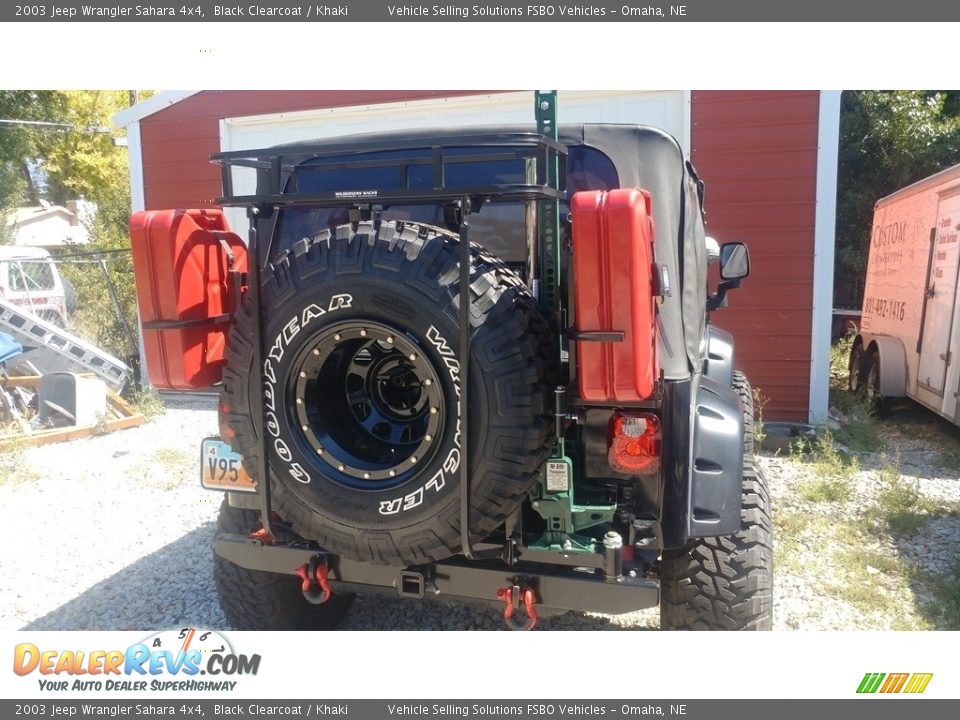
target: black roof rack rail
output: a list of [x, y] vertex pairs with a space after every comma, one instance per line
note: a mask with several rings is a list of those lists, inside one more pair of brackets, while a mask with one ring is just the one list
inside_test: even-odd
[[[486, 134], [468, 134], [433, 141], [420, 138], [380, 140], [359, 140], [338, 145], [330, 142], [292, 144], [262, 149], [224, 152], [212, 155], [211, 160], [221, 166], [223, 197], [214, 200], [220, 206], [341, 206], [359, 203], [407, 203], [449, 201], [470, 197], [475, 200], [512, 199], [548, 200], [564, 199], [565, 191], [550, 187], [548, 171], [552, 161], [565, 159], [566, 146], [543, 135], [532, 132], [505, 132]], [[321, 191], [299, 189], [299, 178], [304, 175], [355, 169], [398, 169], [399, 187], [361, 188]], [[452, 166], [488, 163], [505, 160], [519, 160], [528, 162], [523, 181], [475, 185], [449, 185], [446, 171]], [[258, 171], [258, 190], [253, 194], [234, 194], [233, 167], [253, 168]], [[432, 187], [411, 186], [409, 168], [432, 167]], [[390, 153], [388, 157], [370, 157], [377, 152]]]

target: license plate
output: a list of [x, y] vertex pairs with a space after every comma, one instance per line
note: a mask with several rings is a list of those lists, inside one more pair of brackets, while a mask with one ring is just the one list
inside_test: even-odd
[[245, 492], [256, 492], [256, 487], [254, 482], [243, 467], [241, 455], [232, 450], [229, 444], [218, 438], [207, 438], [202, 441], [201, 450], [201, 485], [206, 489], [222, 491]]

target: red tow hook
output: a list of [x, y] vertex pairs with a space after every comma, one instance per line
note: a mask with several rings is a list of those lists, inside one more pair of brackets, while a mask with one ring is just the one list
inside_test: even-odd
[[[536, 624], [538, 619], [535, 604], [535, 594], [533, 588], [515, 585], [497, 590], [497, 599], [505, 602], [504, 620], [510, 629], [521, 631], [532, 630]], [[521, 621], [516, 615], [521, 603], [526, 615], [526, 621]]]
[[265, 528], [262, 527], [249, 534], [249, 539], [258, 541], [264, 545], [274, 545], [275, 541], [273, 537], [268, 534]]
[[328, 566], [324, 557], [318, 555], [311, 558], [310, 563], [303, 565], [296, 569], [296, 573], [301, 579], [301, 590], [306, 600], [313, 604], [322, 604], [328, 601], [334, 595], [328, 580]]

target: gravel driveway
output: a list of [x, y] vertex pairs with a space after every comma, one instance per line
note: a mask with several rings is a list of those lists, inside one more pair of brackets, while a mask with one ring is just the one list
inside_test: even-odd
[[[167, 411], [141, 427], [102, 436], [24, 451], [19, 458], [6, 457], [0, 461], [32, 469], [7, 472], [3, 481], [8, 543], [0, 559], [0, 589], [5, 600], [0, 609], [0, 627], [7, 629], [65, 630], [82, 629], [146, 630], [186, 625], [227, 628], [215, 594], [212, 578], [211, 546], [220, 494], [200, 489], [195, 472], [200, 438], [218, 432], [214, 399], [176, 399], [167, 402]], [[348, 618], [346, 629], [502, 629], [494, 609], [392, 600], [372, 596], [358, 598]], [[776, 629], [801, 629], [878, 627], [825, 595], [821, 580], [802, 571], [802, 563], [776, 575]], [[541, 622], [548, 629], [645, 629], [659, 626], [656, 609], [615, 617], [571, 613]], [[776, 511], [796, 505], [787, 497], [806, 469], [781, 458], [765, 458]], [[922, 548], [936, 547], [937, 556], [958, 553], [958, 520], [950, 515], [923, 529]], [[960, 480], [955, 470], [940, 470], [935, 483], [924, 489], [960, 502]], [[869, 493], [868, 478], [857, 492]], [[810, 562], [816, 562], [815, 547], [810, 547]]]

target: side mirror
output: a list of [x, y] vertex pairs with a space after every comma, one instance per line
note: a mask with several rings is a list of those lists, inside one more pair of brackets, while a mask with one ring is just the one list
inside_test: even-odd
[[726, 294], [728, 290], [739, 287], [742, 280], [750, 274], [750, 262], [747, 247], [744, 243], [736, 242], [727, 243], [720, 247], [719, 260], [720, 265], [719, 269], [721, 280], [715, 293], [707, 298], [707, 310], [712, 311], [724, 306], [726, 302]]
[[750, 265], [749, 254], [747, 247], [744, 243], [736, 242], [734, 243], [727, 243], [722, 246], [720, 250], [720, 277], [724, 280], [740, 280], [749, 276], [750, 270]]

